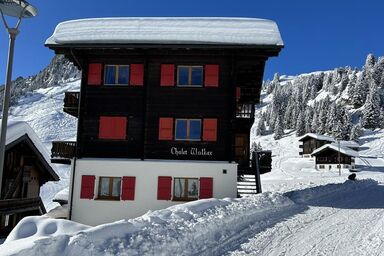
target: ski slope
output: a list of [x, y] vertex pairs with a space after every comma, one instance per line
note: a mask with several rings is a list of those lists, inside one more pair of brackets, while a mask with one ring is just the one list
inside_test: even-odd
[[284, 219], [280, 219], [275, 223], [240, 245], [236, 245], [237, 249], [230, 253], [230, 255], [379, 255], [383, 254], [384, 244], [384, 185], [380, 183], [361, 188], [351, 191], [336, 191], [323, 197], [315, 198], [303, 203], [299, 203], [289, 210], [289, 216]]

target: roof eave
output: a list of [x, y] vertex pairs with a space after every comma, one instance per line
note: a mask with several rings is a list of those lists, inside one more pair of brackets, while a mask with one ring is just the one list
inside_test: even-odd
[[60, 44], [56, 44], [48, 43], [44, 45], [53, 50], [59, 49], [63, 49], [84, 48], [84, 49], [91, 48], [145, 48], [149, 49], [160, 48], [184, 48], [207, 49], [217, 48], [236, 49], [246, 48], [249, 49], [265, 49], [274, 50], [278, 53], [285, 45], [268, 45], [246, 44], [225, 44], [211, 43], [207, 44], [199, 43], [195, 44], [189, 43], [80, 43]]

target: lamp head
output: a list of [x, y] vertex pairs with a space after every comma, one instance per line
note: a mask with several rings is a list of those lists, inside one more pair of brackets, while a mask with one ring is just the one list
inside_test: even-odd
[[0, 9], [3, 13], [5, 15], [20, 18], [30, 18], [36, 16], [38, 12], [37, 9], [24, 0], [0, 0]]

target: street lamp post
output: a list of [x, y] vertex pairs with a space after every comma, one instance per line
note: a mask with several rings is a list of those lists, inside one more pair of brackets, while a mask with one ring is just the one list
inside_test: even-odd
[[[2, 183], [4, 168], [5, 149], [7, 126], [10, 97], [10, 93], [12, 76], [13, 61], [15, 40], [19, 32], [19, 28], [22, 18], [33, 17], [37, 15], [37, 9], [30, 5], [27, 1], [19, 0], [0, 0], [0, 11], [2, 20], [7, 31], [9, 35], [9, 43], [7, 63], [6, 73], [6, 77], [3, 102], [2, 119], [0, 138], [0, 200], [2, 197]], [[9, 27], [4, 15], [18, 18], [17, 23], [14, 28]]]
[[338, 145], [338, 162], [339, 172], [339, 176], [341, 176], [341, 163], [340, 148], [340, 140], [339, 138], [337, 139]]

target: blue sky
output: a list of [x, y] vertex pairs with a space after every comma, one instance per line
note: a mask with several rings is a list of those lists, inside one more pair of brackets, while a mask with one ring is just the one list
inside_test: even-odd
[[[197, 0], [191, 1], [169, 0], [112, 0], [108, 1], [86, 0], [68, 0], [64, 1], [46, 0], [30, 0], [39, 10], [39, 15], [34, 18], [24, 20], [20, 28], [21, 32], [16, 42], [13, 78], [35, 74], [45, 67], [53, 56], [53, 52], [44, 47], [44, 42], [51, 34], [58, 23], [65, 20], [95, 17], [161, 16], [183, 16], [250, 17], [271, 19], [277, 21], [285, 46], [279, 57], [270, 59], [267, 64], [265, 72], [265, 78], [271, 78], [275, 72], [292, 75], [320, 70], [326, 70], [341, 66], [362, 67], [367, 53], [372, 53], [377, 56], [384, 56], [384, 39], [382, 13], [384, 9], [384, 1], [378, 0], [367, 0], [363, 1], [351, 0], [346, 1], [328, 0], [317, 1], [299, 0], [270, 0], [266, 1], [248, 0]], [[8, 44], [8, 35], [1, 26], [0, 31], [0, 84], [4, 82], [7, 50]]]

